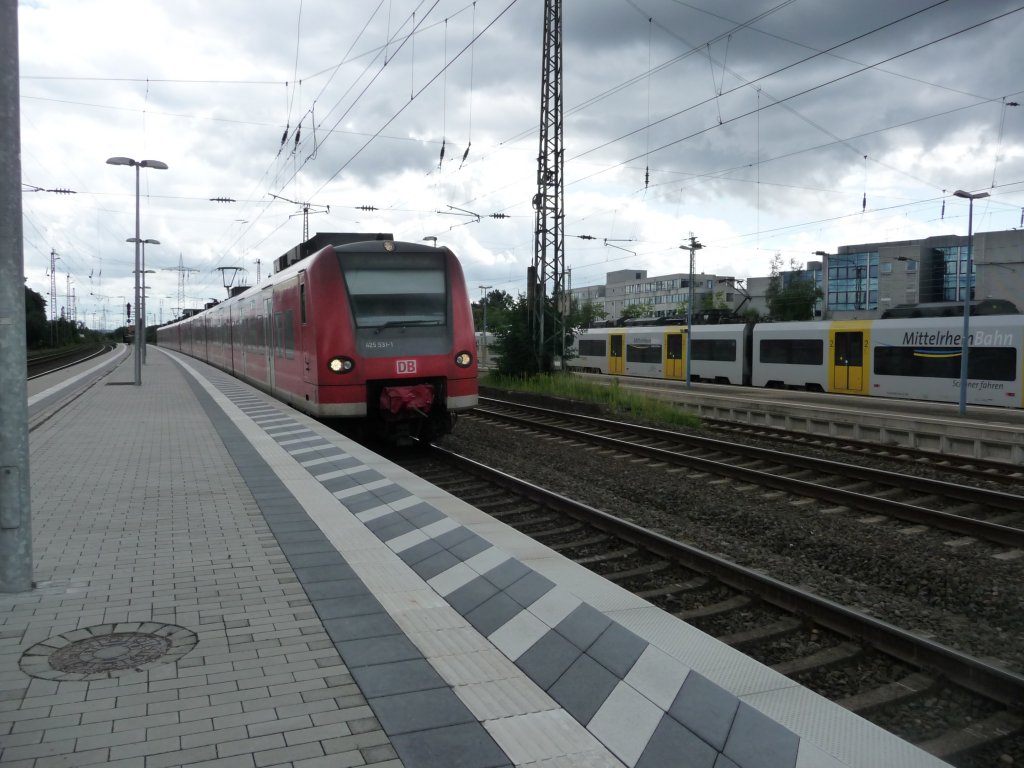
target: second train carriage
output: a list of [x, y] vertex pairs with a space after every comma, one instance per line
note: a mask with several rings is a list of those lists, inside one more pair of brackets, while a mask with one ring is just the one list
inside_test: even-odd
[[456, 413], [476, 406], [478, 389], [473, 320], [461, 265], [450, 249], [388, 240], [374, 240], [327, 247], [279, 271], [261, 286], [250, 288], [197, 314], [158, 329], [158, 343], [213, 364], [315, 417], [363, 420], [372, 432], [396, 441], [411, 436], [432, 438], [451, 430]]
[[[746, 385], [945, 402], [959, 401], [962, 319], [935, 317], [885, 320], [828, 321], [692, 326], [690, 373], [692, 380]], [[580, 334], [572, 350], [578, 355], [567, 363], [570, 368], [614, 374], [685, 380], [685, 326], [649, 327], [588, 329]], [[1024, 408], [1024, 315], [971, 316], [967, 382], [969, 403]]]

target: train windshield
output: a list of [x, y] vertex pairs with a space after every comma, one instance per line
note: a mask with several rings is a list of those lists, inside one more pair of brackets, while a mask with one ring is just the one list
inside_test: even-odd
[[445, 264], [442, 255], [433, 253], [415, 254], [344, 253], [339, 255], [354, 319], [358, 328], [377, 328], [419, 326], [443, 326], [447, 324], [447, 297]]

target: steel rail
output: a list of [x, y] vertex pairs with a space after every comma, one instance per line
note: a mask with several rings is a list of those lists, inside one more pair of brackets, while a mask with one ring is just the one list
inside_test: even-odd
[[[676, 465], [690, 467], [718, 475], [865, 511], [942, 529], [964, 536], [972, 536], [1004, 546], [1024, 547], [1024, 529], [978, 520], [919, 506], [699, 457], [551, 424], [525, 423], [571, 439], [584, 439], [606, 447]], [[603, 427], [625, 430], [646, 436], [812, 470], [818, 472], [870, 481], [973, 503], [979, 503], [1018, 512], [1024, 508], [1024, 497], [1006, 493], [959, 486], [954, 484], [850, 465], [686, 435], [665, 430], [575, 415], [508, 402], [509, 407], [524, 409], [560, 419], [570, 418]], [[477, 407], [474, 412], [511, 423], [524, 423], [518, 417]]]
[[1024, 704], [1024, 677], [837, 603], [619, 518], [437, 446], [431, 446], [430, 452], [443, 457], [463, 469], [535, 502], [567, 514], [653, 553], [696, 571], [712, 575], [723, 583], [738, 590], [755, 593], [767, 602], [795, 614], [805, 616], [816, 623], [864, 643], [914, 666], [931, 670], [958, 685], [1009, 707], [1018, 707]]
[[67, 360], [66, 364], [51, 368], [47, 367], [42, 371], [28, 374], [26, 379], [30, 380], [65, 369], [106, 353], [113, 348], [110, 344], [91, 344], [86, 348], [80, 347], [75, 349], [41, 355], [27, 359], [27, 371], [31, 371], [58, 361]]

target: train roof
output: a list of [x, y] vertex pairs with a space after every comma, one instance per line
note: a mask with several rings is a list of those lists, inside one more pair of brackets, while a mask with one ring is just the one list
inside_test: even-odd
[[[883, 311], [881, 318], [883, 319], [963, 316], [964, 307], [962, 302], [928, 302], [917, 304], [899, 305]], [[970, 315], [1007, 315], [1020, 314], [1019, 308], [1009, 300], [988, 298], [970, 301]]]

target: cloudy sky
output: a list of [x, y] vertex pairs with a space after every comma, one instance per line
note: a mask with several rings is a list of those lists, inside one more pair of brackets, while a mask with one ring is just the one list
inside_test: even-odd
[[[482, 284], [519, 294], [533, 255], [543, 13], [542, 0], [226, 0], [20, 0], [19, 5], [22, 170], [27, 285], [49, 297], [51, 252], [56, 252], [57, 306], [65, 306], [69, 278], [79, 319], [96, 328], [119, 326], [122, 302], [133, 293], [134, 169], [104, 163], [111, 156], [161, 160], [169, 169], [141, 171], [141, 237], [161, 241], [146, 250], [149, 322], [171, 319], [183, 289], [185, 307], [225, 296], [224, 277], [247, 284], [268, 273], [275, 258], [302, 240], [305, 203], [310, 231], [386, 231], [408, 241], [433, 236], [460, 255], [475, 299]], [[692, 232], [702, 244], [698, 270], [740, 277], [767, 275], [773, 255], [800, 264], [847, 244], [967, 232], [967, 204], [951, 195], [957, 189], [992, 193], [974, 206], [975, 232], [1021, 227], [1024, 214], [1024, 105], [1024, 26], [1024, 2], [993, 0], [563, 0], [566, 257], [573, 287], [602, 282], [608, 270], [645, 268], [651, 275], [686, 271], [687, 253], [679, 249]]]

